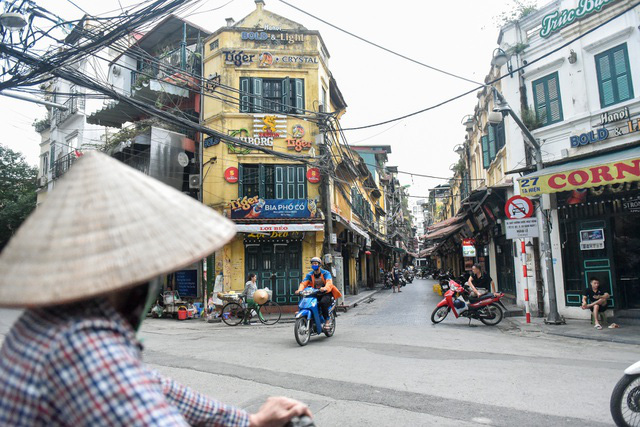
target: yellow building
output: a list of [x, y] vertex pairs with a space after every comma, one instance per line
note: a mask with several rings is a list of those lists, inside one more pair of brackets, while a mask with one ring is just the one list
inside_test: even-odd
[[236, 238], [215, 255], [215, 274], [223, 272], [225, 289], [242, 290], [248, 273], [257, 273], [260, 286], [272, 288], [275, 302], [291, 305], [297, 301], [293, 295], [302, 277], [310, 268], [310, 258], [322, 255], [325, 236], [325, 221], [320, 191], [322, 185], [320, 169], [314, 167], [320, 153], [317, 141], [322, 140], [317, 123], [320, 113], [343, 110], [346, 106], [328, 69], [329, 54], [319, 33], [264, 9], [264, 1], [257, 0], [255, 10], [236, 24], [231, 21], [206, 39], [203, 59], [204, 75], [210, 78], [203, 102], [203, 124], [254, 145], [256, 149], [237, 146], [214, 139], [205, 139], [203, 157], [203, 202], [222, 212], [237, 223], [238, 233]]

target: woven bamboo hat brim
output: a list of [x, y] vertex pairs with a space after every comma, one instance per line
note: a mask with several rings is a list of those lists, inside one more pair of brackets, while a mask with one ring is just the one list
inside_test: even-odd
[[72, 302], [140, 284], [158, 276], [177, 270], [207, 256], [228, 242], [235, 234], [234, 224], [192, 198], [106, 155], [96, 152], [88, 152], [76, 162], [48, 195], [45, 201], [22, 225], [0, 255], [0, 307], [34, 307]]

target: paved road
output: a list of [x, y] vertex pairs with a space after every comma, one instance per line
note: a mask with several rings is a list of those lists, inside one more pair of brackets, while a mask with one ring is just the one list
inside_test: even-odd
[[[416, 280], [399, 294], [383, 291], [370, 304], [362, 304], [339, 317], [336, 333], [333, 338], [316, 337], [305, 347], [299, 347], [294, 340], [292, 325], [232, 327], [198, 321], [149, 320], [140, 334], [145, 346], [145, 359], [156, 369], [221, 400], [253, 410], [269, 395], [286, 395], [309, 402], [318, 426], [345, 425], [399, 426], [446, 425], [561, 426], [612, 425], [608, 411], [609, 394], [625, 367], [638, 359], [640, 347], [523, 333], [507, 320], [497, 327], [487, 327], [475, 321], [470, 328], [467, 321], [448, 318], [440, 325], [432, 325], [428, 318], [438, 299], [432, 292], [432, 281]], [[1, 312], [0, 327], [5, 327], [11, 315]]]

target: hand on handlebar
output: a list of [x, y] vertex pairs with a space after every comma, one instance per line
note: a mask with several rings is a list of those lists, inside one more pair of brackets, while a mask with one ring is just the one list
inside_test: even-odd
[[306, 415], [306, 416], [313, 417], [308, 407], [301, 402], [291, 399], [283, 397], [270, 397], [262, 406], [258, 412], [250, 415], [250, 427], [279, 427], [284, 425], [295, 417]]

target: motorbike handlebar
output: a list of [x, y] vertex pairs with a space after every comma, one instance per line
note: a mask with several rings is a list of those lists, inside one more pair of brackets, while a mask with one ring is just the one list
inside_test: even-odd
[[303, 416], [301, 417], [295, 417], [286, 424], [285, 427], [315, 427], [315, 425], [312, 418], [311, 418], [307, 416]]

